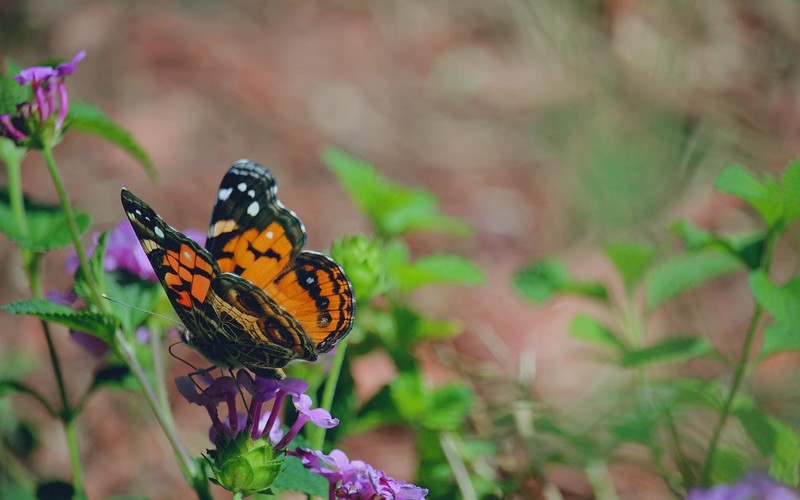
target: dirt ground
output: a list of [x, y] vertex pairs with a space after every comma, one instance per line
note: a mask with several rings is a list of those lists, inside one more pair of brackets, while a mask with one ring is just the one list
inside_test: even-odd
[[[466, 330], [452, 345], [462, 359], [480, 361], [496, 387], [534, 373], [530, 391], [556, 407], [568, 407], [593, 388], [586, 381], [608, 376], [587, 350], [565, 334], [571, 317], [588, 304], [566, 298], [542, 307], [526, 303], [512, 291], [511, 277], [522, 265], [547, 255], [561, 255], [584, 280], [614, 278], [599, 248], [612, 238], [651, 239], [680, 216], [716, 230], [749, 223], [735, 201], [712, 193], [712, 176], [730, 160], [776, 171], [800, 151], [800, 13], [795, 3], [773, 0], [756, 5], [710, 0], [700, 6], [635, 0], [576, 2], [514, 0], [248, 1], [7, 0], [0, 5], [0, 54], [27, 66], [49, 55], [67, 58], [84, 49], [88, 55], [68, 82], [72, 99], [93, 102], [129, 130], [151, 155], [160, 173], [155, 183], [124, 153], [91, 137], [72, 134], [56, 151], [71, 198], [92, 216], [96, 229], [109, 228], [122, 218], [118, 192], [123, 185], [143, 197], [174, 227], [203, 229], [222, 173], [243, 156], [272, 168], [279, 182], [281, 200], [305, 221], [311, 249], [324, 250], [338, 236], [366, 231], [368, 227], [319, 158], [320, 148], [332, 144], [367, 159], [393, 180], [434, 191], [446, 212], [470, 220], [475, 233], [467, 238], [420, 235], [412, 239], [414, 252], [455, 251], [473, 259], [487, 271], [488, 284], [472, 289], [452, 287], [419, 294], [414, 300], [430, 315], [459, 318]], [[90, 498], [139, 492], [153, 498], [190, 497], [165, 441], [141, 400], [116, 393], [95, 396], [79, 421]], [[348, 451], [397, 477], [412, 480], [416, 462], [407, 436], [392, 430], [350, 440]], [[43, 354], [30, 383], [55, 396], [37, 323], [5, 314], [0, 315], [0, 357], [19, 351]], [[60, 428], [19, 397], [20, 412], [33, 414], [44, 444], [31, 466], [41, 477], [66, 477], [70, 468]], [[746, 322], [745, 294], [733, 287], [716, 287], [701, 293], [712, 312], [706, 321], [716, 331], [741, 336]], [[668, 491], [644, 464], [612, 467], [620, 498], [668, 498]], [[0, 238], [0, 301], [4, 303], [27, 296], [18, 254], [5, 238]], [[206, 417], [198, 408], [176, 405], [176, 416], [188, 448], [197, 454], [205, 448]], [[635, 150], [644, 140], [646, 161], [607, 171], [592, 162], [608, 143]], [[38, 200], [57, 200], [41, 160], [32, 154], [22, 171], [26, 192]], [[58, 346], [75, 392], [87, 382], [87, 357], [58, 331]], [[567, 498], [586, 498], [589, 491], [581, 471], [562, 466], [551, 474]], [[387, 376], [377, 355], [356, 366], [361, 394], [368, 394]], [[641, 137], [649, 125], [645, 109], [678, 123], [654, 147]], [[64, 254], [55, 253], [46, 262], [51, 287], [60, 288]], [[434, 382], [454, 376], [429, 352], [423, 353]], [[653, 334], [669, 330], [679, 313], [657, 318]], [[704, 145], [697, 161], [686, 161], [698, 136]]]

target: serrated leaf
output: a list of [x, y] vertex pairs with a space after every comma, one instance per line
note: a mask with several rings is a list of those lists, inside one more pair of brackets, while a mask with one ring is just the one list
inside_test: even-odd
[[627, 291], [631, 292], [644, 275], [649, 266], [658, 253], [657, 249], [650, 246], [631, 243], [619, 243], [609, 245], [605, 248], [606, 254], [623, 278]]
[[573, 320], [570, 325], [569, 331], [572, 336], [578, 339], [594, 343], [617, 350], [621, 351], [625, 349], [623, 342], [610, 330], [596, 318], [585, 314], [579, 314]]
[[471, 407], [473, 395], [470, 389], [458, 383], [451, 383], [434, 389], [427, 398], [428, 404], [428, 409], [423, 416], [422, 425], [428, 429], [441, 431], [458, 429], [463, 425], [463, 421]]
[[800, 277], [796, 277], [780, 287], [772, 284], [768, 276], [762, 271], [756, 271], [750, 275], [749, 285], [757, 303], [769, 312], [774, 322], [767, 327], [764, 332], [764, 341], [760, 353], [761, 359], [777, 352], [800, 349], [800, 331], [798, 327], [800, 323]]
[[428, 190], [406, 188], [381, 175], [372, 165], [341, 150], [327, 147], [322, 153], [322, 159], [333, 172], [351, 199], [370, 219], [378, 234], [387, 237], [393, 237], [412, 232], [427, 230], [435, 230], [455, 234], [466, 235], [471, 232], [470, 225], [465, 221], [440, 212], [437, 199]]
[[409, 292], [425, 286], [446, 284], [465, 285], [478, 285], [485, 282], [485, 276], [482, 270], [473, 262], [463, 257], [452, 254], [431, 254], [423, 256], [412, 262], [408, 263], [401, 269], [393, 269], [399, 280], [400, 289], [404, 292]]
[[[124, 332], [130, 334], [134, 332], [136, 328], [142, 324], [149, 315], [146, 311], [152, 311], [157, 301], [163, 296], [163, 289], [159, 284], [143, 280], [129, 273], [120, 271], [104, 272], [100, 275], [103, 279], [105, 293], [111, 298], [121, 303], [111, 303], [110, 308], [116, 318], [117, 317]], [[135, 305], [136, 308], [121, 304]]]
[[646, 299], [648, 308], [652, 309], [673, 298], [683, 293], [699, 287], [709, 280], [735, 271], [742, 267], [739, 259], [727, 253], [710, 250], [700, 252], [680, 254], [656, 265], [648, 274], [645, 281]]
[[67, 120], [68, 127], [73, 130], [98, 136], [114, 144], [127, 152], [145, 169], [152, 179], [156, 176], [155, 166], [146, 151], [140, 146], [129, 132], [109, 118], [100, 108], [87, 103], [71, 102]]
[[706, 339], [689, 335], [667, 338], [645, 348], [627, 351], [620, 357], [620, 365], [628, 368], [659, 363], [668, 363], [683, 362], [695, 358], [718, 353]]
[[765, 176], [763, 180], [760, 180], [744, 167], [736, 165], [726, 167], [717, 178], [715, 185], [718, 190], [738, 197], [748, 202], [758, 211], [769, 227], [774, 227], [783, 215], [783, 205], [781, 187], [777, 180], [769, 176]]
[[77, 311], [65, 306], [41, 299], [28, 299], [0, 306], [5, 311], [16, 314], [31, 315], [55, 323], [63, 325], [73, 330], [89, 333], [109, 342], [117, 325], [113, 317], [103, 314], [87, 310]]
[[[9, 193], [4, 187], [0, 192], [0, 231], [24, 249], [40, 252], [48, 251], [67, 246], [73, 243], [66, 219], [60, 207], [40, 204], [27, 198], [23, 199], [28, 230], [27, 234], [17, 225], [16, 220], [11, 208]], [[87, 230], [91, 222], [90, 215], [74, 210], [77, 227], [81, 234]]]

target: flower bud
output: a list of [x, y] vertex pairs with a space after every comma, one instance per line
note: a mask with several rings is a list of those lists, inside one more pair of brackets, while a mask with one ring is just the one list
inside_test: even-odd
[[207, 458], [218, 484], [229, 491], [247, 496], [266, 490], [274, 481], [281, 470], [284, 459], [282, 455], [274, 456], [273, 449], [267, 439], [262, 439], [254, 442], [248, 432], [242, 432], [232, 440], [224, 436], [217, 437], [216, 450], [212, 450]]

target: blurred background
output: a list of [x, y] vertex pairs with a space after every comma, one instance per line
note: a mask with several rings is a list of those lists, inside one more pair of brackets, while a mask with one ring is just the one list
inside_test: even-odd
[[[682, 217], [715, 231], [750, 223], [733, 200], [712, 192], [714, 175], [729, 162], [776, 173], [800, 151], [800, 5], [794, 0], [731, 1], [717, 0], [422, 0], [258, 1], [4, 0], [0, 5], [0, 54], [27, 67], [51, 55], [69, 59], [81, 49], [88, 54], [69, 81], [71, 98], [94, 103], [129, 130], [150, 154], [160, 173], [155, 183], [124, 153], [93, 138], [73, 134], [56, 150], [69, 193], [78, 205], [92, 214], [95, 229], [109, 229], [122, 218], [118, 192], [123, 185], [147, 200], [167, 221], [179, 228], [204, 229], [221, 175], [242, 156], [270, 167], [278, 178], [281, 200], [305, 221], [311, 249], [326, 250], [333, 239], [368, 227], [319, 158], [320, 148], [332, 144], [368, 160], [393, 180], [434, 191], [446, 212], [470, 220], [475, 233], [469, 238], [414, 236], [413, 250], [454, 250], [477, 261], [487, 272], [488, 284], [474, 288], [450, 287], [414, 297], [426, 313], [459, 319], [466, 328], [447, 351], [481, 369], [483, 376], [472, 381], [488, 406], [519, 401], [519, 388], [557, 408], [575, 407], [605, 369], [565, 334], [569, 321], [582, 302], [565, 299], [540, 308], [521, 301], [510, 286], [512, 273], [534, 259], [557, 253], [582, 279], [604, 279], [611, 275], [600, 246], [611, 240], [662, 241], [668, 224]], [[157, 499], [190, 495], [143, 400], [128, 394], [104, 392], [91, 400], [78, 425], [84, 439], [87, 488], [92, 498], [136, 492]], [[28, 367], [32, 384], [56, 394], [35, 321], [1, 314], [0, 354]], [[706, 290], [706, 312], [662, 317], [662, 323], [699, 321], [735, 346], [748, 318], [749, 307], [731, 307], [746, 295], [732, 286]], [[416, 464], [412, 446], [401, 433], [375, 432], [347, 443], [351, 454], [412, 482]], [[14, 398], [17, 413], [33, 420], [43, 445], [30, 460], [40, 477], [66, 477], [70, 470], [60, 426], [22, 398]], [[635, 463], [611, 467], [621, 497], [656, 498], [669, 494], [651, 469]], [[16, 249], [0, 237], [0, 303], [19, 299], [28, 292]], [[189, 449], [197, 455], [206, 448], [206, 415], [197, 408], [178, 404], [176, 416]], [[22, 171], [26, 192], [40, 201], [57, 201], [45, 168], [33, 154]], [[58, 337], [72, 386], [85, 386], [87, 356], [62, 335]], [[549, 473], [568, 499], [590, 494], [582, 473], [565, 466]], [[359, 390], [366, 396], [387, 378], [379, 356], [356, 366]], [[67, 286], [62, 253], [47, 257], [53, 288]], [[443, 367], [430, 352], [429, 375], [436, 382], [460, 375]], [[525, 475], [528, 459], [509, 447], [506, 467]]]

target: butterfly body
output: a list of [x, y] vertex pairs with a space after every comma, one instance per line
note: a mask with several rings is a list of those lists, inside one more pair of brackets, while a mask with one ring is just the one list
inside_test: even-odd
[[278, 202], [274, 178], [266, 168], [242, 159], [234, 165], [223, 178], [212, 215], [205, 248], [166, 224], [147, 204], [123, 188], [121, 196], [123, 207], [168, 297], [185, 327], [184, 340], [217, 366], [229, 368], [245, 367], [260, 375], [275, 376], [275, 371], [295, 360], [315, 361], [319, 355], [332, 349], [351, 330], [355, 308], [354, 295], [350, 283], [341, 267], [325, 255], [302, 249], [306, 239], [305, 229], [297, 216]]

